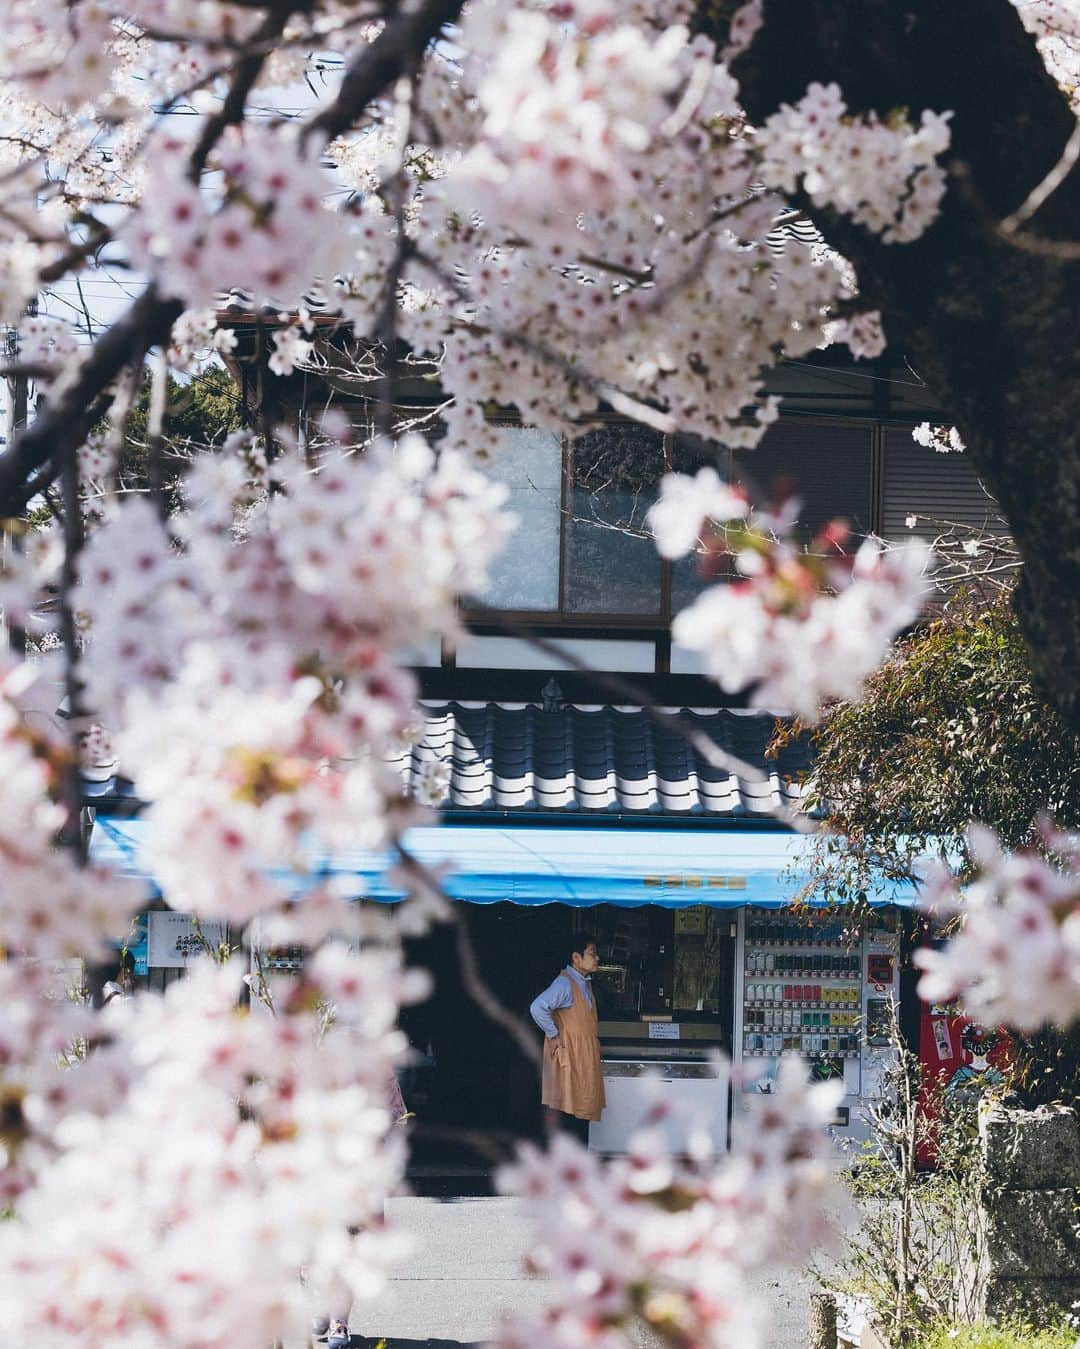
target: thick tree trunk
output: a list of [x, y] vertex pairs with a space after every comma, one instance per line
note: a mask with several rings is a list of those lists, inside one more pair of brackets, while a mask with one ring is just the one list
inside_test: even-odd
[[[856, 266], [869, 307], [881, 307], [890, 346], [908, 356], [962, 432], [972, 462], [1008, 520], [1025, 564], [1016, 604], [1037, 676], [1048, 698], [1075, 729], [1080, 729], [1080, 425], [1080, 381], [1077, 377], [1077, 324], [1080, 319], [1080, 260], [1023, 251], [996, 229], [1057, 163], [1075, 123], [1065, 100], [1051, 80], [1009, 0], [859, 0], [765, 0], [765, 28], [735, 67], [749, 115], [758, 123], [783, 103], [799, 99], [810, 82], [838, 82], [853, 113], [907, 109], [914, 119], [925, 108], [954, 111], [949, 162], [952, 178], [939, 221], [915, 244], [890, 246], [840, 218], [813, 213], [826, 234]], [[1043, 238], [1080, 240], [1080, 174], [1073, 172], [1026, 227]], [[700, 27], [722, 37], [716, 4], [701, 4]]]

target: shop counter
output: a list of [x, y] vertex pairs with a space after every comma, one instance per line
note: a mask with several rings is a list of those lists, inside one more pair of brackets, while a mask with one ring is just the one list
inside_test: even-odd
[[626, 1153], [630, 1136], [641, 1127], [658, 1099], [671, 1107], [657, 1126], [672, 1151], [685, 1152], [691, 1128], [705, 1128], [717, 1151], [727, 1150], [730, 1077], [727, 1066], [702, 1052], [695, 1054], [684, 1050], [659, 1056], [659, 1046], [628, 1046], [625, 1054], [605, 1046], [603, 1069], [607, 1105], [601, 1120], [590, 1125], [589, 1148], [607, 1154]]

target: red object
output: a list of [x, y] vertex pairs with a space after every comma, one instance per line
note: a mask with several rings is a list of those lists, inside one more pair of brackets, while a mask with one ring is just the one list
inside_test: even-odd
[[[919, 1057], [922, 1069], [922, 1087], [920, 1093], [920, 1108], [924, 1116], [932, 1119], [940, 1110], [942, 1099], [954, 1094], [967, 1100], [978, 1093], [1000, 1083], [1014, 1059], [1014, 1045], [1007, 1031], [999, 1027], [987, 1027], [959, 1013], [954, 1005], [930, 1005], [920, 1002]], [[937, 1160], [936, 1149], [932, 1133], [919, 1148], [918, 1160], [922, 1167], [932, 1168]]]
[[784, 986], [784, 991], [783, 996], [786, 1001], [792, 1001], [792, 985], [788, 984]]
[[891, 985], [893, 976], [893, 959], [890, 954], [872, 953], [867, 956], [867, 975], [869, 982], [882, 986]]

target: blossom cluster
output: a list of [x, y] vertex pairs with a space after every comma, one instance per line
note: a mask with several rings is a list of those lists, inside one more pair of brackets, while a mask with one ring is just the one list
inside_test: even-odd
[[650, 146], [671, 109], [666, 98], [682, 81], [681, 60], [689, 38], [686, 29], [672, 25], [655, 41], [638, 25], [619, 22], [615, 5], [589, 5], [569, 32], [563, 15], [534, 10], [482, 4], [472, 6], [461, 31], [463, 44], [477, 70], [476, 95], [481, 121], [480, 135], [448, 175], [450, 204], [491, 221], [512, 222], [539, 243], [550, 233], [557, 241], [575, 233], [578, 211], [610, 212], [637, 191], [631, 166]]
[[[199, 115], [219, 108], [213, 73], [259, 29], [259, 7], [178, 0], [94, 0], [73, 17], [56, 1], [20, 0], [7, 73], [31, 124], [45, 96], [22, 57], [63, 22], [66, 45], [96, 33], [93, 79], [76, 60], [45, 63], [61, 105], [86, 111], [85, 128], [72, 138], [47, 108], [50, 171], [70, 173], [69, 198], [124, 203], [118, 246], [125, 265], [156, 278], [161, 292], [204, 309], [222, 289], [241, 288], [255, 304], [296, 306], [311, 287], [322, 287], [363, 334], [376, 331], [396, 285], [399, 331], [418, 351], [443, 355], [450, 443], [469, 453], [494, 449], [481, 412], [487, 403], [514, 404], [531, 423], [564, 432], [616, 393], [662, 414], [669, 426], [736, 445], [755, 444], [773, 414], [760, 374], [781, 353], [798, 358], [826, 341], [847, 341], [860, 356], [881, 351], [881, 325], [870, 316], [837, 320], [836, 306], [853, 298], [856, 278], [842, 259], [795, 243], [777, 255], [767, 245], [769, 230], [797, 181], [823, 206], [851, 215], [891, 239], [915, 238], [934, 218], [944, 181], [935, 159], [948, 143], [945, 114], [928, 113], [914, 126], [900, 113], [878, 121], [850, 117], [834, 89], [814, 86], [799, 103], [749, 131], [728, 62], [751, 42], [762, 18], [759, 0], [737, 7], [725, 49], [688, 30], [694, 7], [685, 0], [620, 5], [611, 0], [474, 0], [465, 7], [452, 49], [430, 44], [400, 127], [400, 99], [386, 90], [357, 128], [328, 147], [301, 126], [227, 117], [214, 146], [157, 127], [155, 111], [188, 93]], [[303, 52], [332, 46], [344, 59], [379, 36], [379, 10], [320, 0], [288, 17], [277, 47], [258, 47], [257, 83], [268, 94], [305, 70]], [[35, 267], [54, 257], [15, 206], [3, 224], [5, 258], [12, 259], [11, 317], [31, 291]], [[63, 239], [72, 208], [37, 176], [19, 195], [60, 213], [49, 239]], [[287, 373], [306, 352], [295, 334], [270, 353], [276, 370]], [[172, 347], [180, 362], [190, 365], [192, 322], [183, 319]], [[398, 284], [393, 259], [405, 247], [411, 252]]]
[[[780, 351], [803, 356], [828, 339], [851, 340], [861, 354], [880, 351], [880, 327], [868, 323], [829, 328], [830, 310], [853, 295], [851, 270], [831, 253], [794, 246], [775, 256], [766, 238], [785, 201], [762, 180], [760, 151], [747, 135], [736, 82], [711, 42], [673, 28], [659, 40], [616, 6], [597, 2], [566, 23], [561, 6], [547, 14], [480, 2], [471, 8], [465, 34], [477, 32], [458, 75], [427, 79], [420, 92], [444, 150], [413, 192], [408, 215], [421, 256], [409, 265], [400, 330], [417, 351], [442, 354], [442, 381], [455, 400], [447, 415], [451, 441], [474, 451], [496, 449], [481, 412], [485, 404], [515, 404], [529, 423], [570, 435], [613, 389], [663, 411], [680, 429], [736, 446], [756, 443], [776, 412], [761, 390], [760, 372]], [[502, 77], [503, 63], [520, 50], [533, 59], [517, 61], [513, 81]]]
[[215, 191], [188, 176], [185, 140], [164, 133], [153, 146], [162, 166], [126, 232], [134, 265], [156, 278], [163, 294], [180, 298], [193, 307], [205, 306], [230, 287], [244, 288], [258, 305], [270, 300], [297, 305], [315, 279], [348, 267], [351, 237], [340, 221], [333, 221], [325, 200], [331, 185], [317, 158], [303, 154], [291, 130], [250, 125], [224, 140], [213, 156]]
[[[458, 594], [483, 587], [487, 565], [513, 522], [501, 509], [504, 494], [450, 449], [437, 456], [417, 436], [361, 448], [341, 443], [313, 458], [288, 450], [273, 460], [245, 433], [190, 469], [184, 511], [167, 524], [146, 498], [108, 499], [79, 559], [80, 683], [148, 808], [154, 841], [147, 861], [173, 907], [229, 923], [233, 935], [304, 945], [308, 957], [299, 976], [247, 975], [253, 1009], [243, 1008], [243, 969], [205, 965], [166, 993], [113, 1001], [102, 1011], [44, 995], [44, 961], [106, 958], [146, 899], [145, 889], [51, 846], [69, 818], [62, 796], [73, 748], [29, 720], [22, 702], [32, 667], [14, 663], [0, 691], [0, 859], [0, 940], [18, 958], [3, 967], [4, 1017], [0, 1019], [0, 1095], [9, 1125], [0, 1162], [0, 1188], [18, 1210], [0, 1238], [0, 1287], [20, 1286], [20, 1296], [0, 1299], [5, 1332], [97, 1344], [106, 1336], [140, 1345], [211, 1344], [251, 1335], [270, 1342], [301, 1333], [313, 1297], [330, 1306], [375, 1292], [399, 1245], [382, 1223], [382, 1202], [402, 1177], [405, 1143], [391, 1128], [389, 1085], [405, 1044], [395, 1027], [400, 1007], [424, 993], [425, 981], [401, 968], [400, 933], [421, 915], [410, 910], [404, 924], [349, 903], [357, 894], [320, 882], [321, 856], [344, 845], [383, 845], [418, 811], [384, 761], [389, 746], [415, 726], [414, 681], [393, 661], [394, 648], [425, 635], [456, 631]], [[95, 482], [109, 470], [106, 448], [92, 441], [82, 455], [82, 472]], [[114, 752], [89, 724], [83, 746], [91, 757]], [[83, 1202], [57, 1232], [75, 1185]]]
[[[151, 807], [154, 871], [175, 907], [243, 924], [302, 885], [316, 847], [381, 846], [404, 821], [400, 782], [384, 763], [390, 744], [414, 725], [414, 680], [393, 661], [393, 651], [424, 636], [456, 631], [456, 596], [484, 588], [487, 566], [514, 522], [501, 508], [506, 494], [450, 450], [437, 457], [418, 436], [358, 453], [331, 452], [314, 465], [292, 452], [267, 465], [240, 436], [226, 453], [197, 462], [185, 483], [188, 507], [176, 524], [185, 546], [177, 547], [151, 505], [139, 499], [119, 507], [91, 536], [80, 562], [79, 607], [89, 639], [84, 673], [91, 704], [113, 733], [118, 757]], [[242, 536], [230, 536], [236, 506], [244, 506]]]
[[837, 1083], [808, 1086], [801, 1063], [784, 1059], [771, 1094], [746, 1094], [729, 1155], [717, 1158], [689, 1121], [689, 1156], [674, 1155], [662, 1127], [671, 1107], [660, 1100], [630, 1140], [627, 1154], [606, 1164], [571, 1138], [557, 1134], [547, 1152], [526, 1145], [517, 1163], [501, 1172], [500, 1188], [527, 1199], [539, 1231], [528, 1266], [556, 1281], [557, 1294], [544, 1314], [511, 1316], [500, 1329], [497, 1343], [504, 1349], [567, 1349], [585, 1345], [624, 1349], [636, 1322], [642, 1322], [669, 1343], [734, 1349], [766, 1342], [753, 1298], [747, 1295], [746, 1275], [770, 1266], [797, 1264], [829, 1241], [833, 1171], [831, 1147], [825, 1131], [842, 1089]]
[[1049, 72], [1068, 95], [1075, 111], [1080, 107], [1080, 7], [1075, 0], [1012, 0], [1026, 29], [1035, 36], [1040, 53]]
[[967, 1015], [990, 1024], [1006, 1024], [1030, 1032], [1048, 1023], [1066, 1025], [1080, 1018], [1080, 836], [1042, 827], [1044, 855], [1037, 851], [1006, 852], [991, 829], [973, 825], [967, 835], [968, 849], [977, 874], [967, 885], [942, 862], [929, 869], [922, 890], [922, 904], [932, 915], [959, 921], [959, 931], [941, 949], [919, 948], [913, 959], [923, 971], [918, 995], [929, 1004], [958, 999]]
[[955, 426], [936, 425], [929, 422], [922, 422], [912, 429], [912, 438], [916, 443], [940, 453], [959, 453], [964, 451], [966, 445]]
[[113, 66], [107, 55], [115, 34], [109, 6], [96, 0], [78, 6], [73, 13], [64, 0], [15, 0], [8, 8], [0, 41], [0, 79], [23, 85], [45, 104], [56, 101], [81, 103], [109, 90]]
[[868, 675], [880, 662], [896, 634], [917, 617], [927, 590], [928, 547], [919, 540], [892, 549], [869, 537], [853, 553], [846, 551], [851, 532], [843, 522], [834, 521], [804, 548], [795, 531], [798, 503], [791, 498], [774, 509], [752, 511], [745, 495], [723, 483], [714, 469], [705, 467], [695, 476], [668, 474], [648, 518], [661, 554], [675, 559], [700, 549], [709, 563], [724, 559], [733, 574], [708, 588], [676, 616], [671, 631], [676, 643], [700, 655], [707, 673], [729, 693], [750, 688], [752, 701], [759, 706], [785, 709], [813, 722], [827, 700], [857, 698]]
[[[387, 1107], [387, 1084], [404, 1045], [395, 1024], [400, 1006], [424, 991], [385, 949], [359, 953], [332, 942], [312, 957], [303, 978], [279, 989], [273, 1015], [238, 1007], [242, 970], [202, 960], [164, 994], [114, 1001], [95, 1019], [99, 1045], [68, 1068], [40, 1063], [48, 1036], [37, 1035], [38, 1068], [20, 1101], [35, 1130], [24, 1149], [25, 1165], [41, 1172], [19, 1198], [17, 1214], [0, 1230], [0, 1284], [21, 1294], [0, 1299], [0, 1322], [6, 1334], [71, 1345], [205, 1346], [303, 1337], [315, 1298], [353, 1299], [374, 1294], [401, 1246], [383, 1222], [383, 1201], [403, 1175], [404, 1144]], [[7, 1031], [10, 1011], [0, 1026], [5, 1090], [22, 1047]]]
[[917, 127], [899, 115], [885, 122], [873, 117], [851, 118], [838, 85], [813, 83], [797, 105], [784, 105], [764, 123], [759, 139], [762, 175], [770, 186], [790, 193], [799, 183], [816, 207], [827, 207], [880, 235], [885, 243], [904, 243], [920, 237], [936, 217], [946, 186], [945, 172], [936, 160], [949, 147], [949, 114], [925, 110]]

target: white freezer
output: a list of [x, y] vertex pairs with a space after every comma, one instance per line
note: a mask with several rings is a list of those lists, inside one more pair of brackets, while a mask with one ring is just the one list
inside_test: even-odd
[[603, 1066], [607, 1105], [601, 1120], [590, 1125], [589, 1142], [590, 1149], [609, 1154], [626, 1153], [630, 1136], [640, 1127], [658, 1098], [672, 1107], [658, 1126], [672, 1151], [686, 1151], [688, 1132], [694, 1127], [705, 1127], [717, 1150], [727, 1149], [730, 1077], [725, 1067], [718, 1070], [707, 1060], [607, 1059]]

